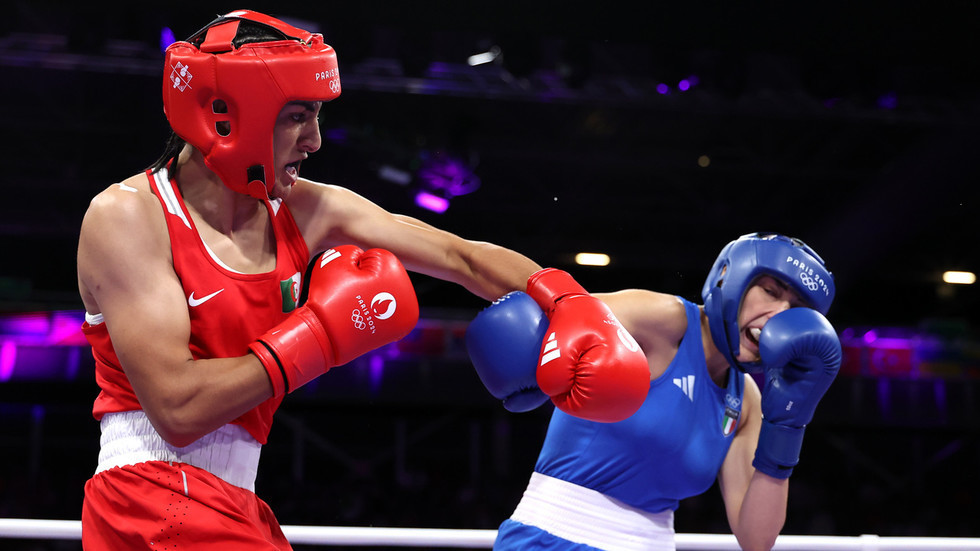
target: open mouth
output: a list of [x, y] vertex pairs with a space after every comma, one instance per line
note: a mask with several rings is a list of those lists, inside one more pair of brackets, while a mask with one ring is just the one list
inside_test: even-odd
[[300, 166], [302, 161], [300, 160], [294, 162], [286, 164], [284, 168], [286, 174], [291, 180], [294, 184], [298, 177]]
[[761, 333], [761, 328], [750, 327], [745, 330], [746, 337], [750, 342], [757, 347], [759, 346], [759, 340]]

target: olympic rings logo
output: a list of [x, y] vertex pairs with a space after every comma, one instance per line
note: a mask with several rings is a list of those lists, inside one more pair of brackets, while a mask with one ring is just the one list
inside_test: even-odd
[[725, 400], [729, 408], [736, 409], [740, 408], [741, 404], [741, 400], [738, 398], [726, 393]]
[[813, 278], [808, 275], [808, 274], [801, 272], [800, 275], [801, 282], [811, 291], [815, 291], [818, 290], [819, 286], [818, 282]]
[[365, 329], [367, 325], [363, 317], [359, 311], [356, 309], [352, 311], [351, 320], [354, 324], [354, 327], [359, 330]]
[[336, 94], [340, 92], [340, 83], [339, 78], [333, 78], [329, 83], [329, 88], [331, 92]]

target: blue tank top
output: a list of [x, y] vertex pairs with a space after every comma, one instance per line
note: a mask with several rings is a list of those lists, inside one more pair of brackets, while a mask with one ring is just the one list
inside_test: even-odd
[[676, 355], [662, 375], [652, 382], [645, 402], [634, 416], [618, 423], [600, 423], [584, 420], [555, 410], [535, 468], [537, 472], [595, 490], [641, 510], [653, 513], [678, 508], [679, 500], [706, 492], [714, 482], [731, 443], [740, 412], [743, 395], [744, 375], [729, 367], [727, 388], [718, 387], [709, 377], [701, 337], [699, 306], [677, 297], [686, 306], [687, 328]]

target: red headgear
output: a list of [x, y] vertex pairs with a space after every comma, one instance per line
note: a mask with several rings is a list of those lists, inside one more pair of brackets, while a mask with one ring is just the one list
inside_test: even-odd
[[[175, 133], [202, 153], [207, 165], [231, 190], [267, 200], [269, 191], [275, 182], [273, 131], [278, 114], [287, 103], [294, 101], [329, 101], [339, 96], [341, 89], [336, 54], [319, 33], [310, 33], [264, 14], [240, 9], [217, 18], [186, 41], [175, 42], [166, 49], [163, 89], [164, 111]], [[248, 43], [235, 47], [233, 41], [242, 20], [262, 24], [282, 39], [272, 41]]]

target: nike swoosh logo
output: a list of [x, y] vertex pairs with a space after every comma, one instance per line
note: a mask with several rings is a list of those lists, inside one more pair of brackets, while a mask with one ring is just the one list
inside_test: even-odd
[[188, 303], [191, 307], [195, 307], [200, 305], [214, 297], [220, 293], [225, 289], [223, 288], [215, 292], [200, 298], [195, 298], [193, 290], [188, 299]]

